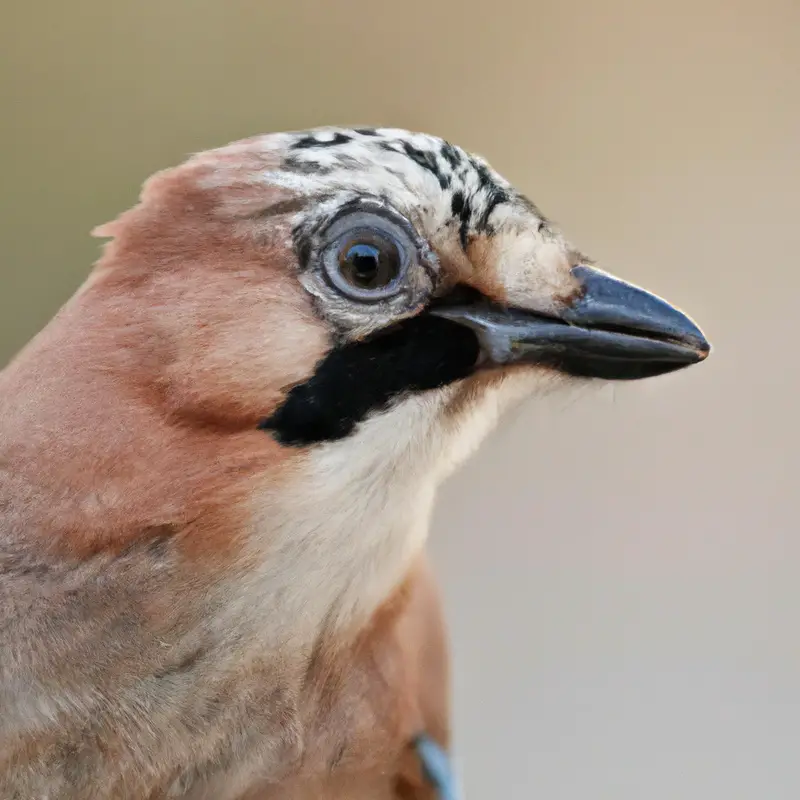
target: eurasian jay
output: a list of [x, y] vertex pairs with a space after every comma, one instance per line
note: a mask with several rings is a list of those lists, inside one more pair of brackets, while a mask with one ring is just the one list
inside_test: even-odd
[[255, 137], [202, 153], [147, 180], [138, 205], [95, 232], [110, 241], [84, 285], [0, 375], [0, 798], [36, 799], [377, 800], [424, 798], [451, 791], [440, 757], [449, 744], [449, 695], [446, 633], [424, 547], [437, 485], [472, 451], [506, 409], [555, 381], [638, 379], [703, 361], [711, 348], [696, 324], [665, 301], [595, 268], [536, 207], [480, 158], [434, 136], [386, 128], [323, 128]]

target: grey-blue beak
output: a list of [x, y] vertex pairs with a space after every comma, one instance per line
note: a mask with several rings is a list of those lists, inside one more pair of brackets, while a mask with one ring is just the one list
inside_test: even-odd
[[528, 363], [546, 365], [573, 375], [618, 380], [640, 379], [670, 372], [703, 361], [709, 354], [711, 348], [703, 333], [689, 317], [662, 299], [640, 288], [588, 266], [578, 265], [572, 271], [581, 283], [582, 291], [578, 299], [556, 316], [544, 316], [521, 309], [500, 307], [487, 302], [435, 307], [430, 313], [467, 326], [474, 330], [482, 346], [485, 358], [496, 364]]

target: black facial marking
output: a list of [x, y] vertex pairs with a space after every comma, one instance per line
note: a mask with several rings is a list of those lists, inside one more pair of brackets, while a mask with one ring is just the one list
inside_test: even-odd
[[472, 206], [469, 198], [464, 197], [463, 204], [460, 215], [459, 238], [463, 250], [466, 251], [469, 243], [469, 238], [470, 226], [472, 215]]
[[417, 148], [408, 141], [403, 141], [402, 145], [406, 155], [421, 167], [432, 173], [437, 179], [441, 188], [446, 189], [450, 184], [450, 177], [441, 171], [434, 154], [428, 151], [424, 151]]
[[479, 180], [479, 186], [484, 189], [494, 188], [496, 185], [488, 169], [485, 165], [473, 158], [470, 159], [471, 164], [478, 176]]
[[457, 190], [453, 194], [451, 201], [451, 211], [454, 218], [459, 218], [459, 237], [462, 249], [466, 251], [469, 241], [469, 234], [473, 209], [470, 201], [461, 190]]
[[492, 212], [497, 206], [507, 202], [510, 200], [509, 194], [503, 189], [497, 187], [492, 189], [483, 211], [475, 226], [477, 231], [482, 232], [488, 231], [488, 219]]
[[464, 193], [460, 190], [456, 190], [453, 194], [451, 201], [451, 212], [454, 217], [460, 217], [463, 211], [465, 203], [465, 198]]
[[474, 333], [464, 326], [445, 319], [424, 314], [400, 323], [394, 328], [363, 341], [334, 348], [318, 365], [314, 375], [306, 382], [292, 388], [283, 404], [258, 426], [269, 431], [284, 445], [301, 446], [341, 439], [353, 432], [357, 424], [374, 411], [385, 409], [394, 398], [410, 392], [420, 392], [439, 388], [471, 374], [479, 355], [479, 345]]
[[365, 127], [361, 127], [363, 128], [358, 128], [354, 129], [356, 133], [365, 136], [377, 136], [378, 134], [375, 128]]
[[284, 169], [300, 174], [309, 175], [322, 175], [329, 174], [333, 171], [333, 167], [320, 165], [313, 162], [303, 161], [292, 155], [287, 155], [283, 162]]
[[451, 167], [454, 171], [461, 165], [461, 158], [456, 148], [451, 144], [447, 142], [444, 142], [441, 147], [440, 151], [443, 158]]
[[297, 149], [322, 148], [340, 145], [350, 142], [353, 138], [340, 132], [336, 132], [331, 139], [321, 140], [314, 135], [305, 136], [297, 140], [292, 146]]

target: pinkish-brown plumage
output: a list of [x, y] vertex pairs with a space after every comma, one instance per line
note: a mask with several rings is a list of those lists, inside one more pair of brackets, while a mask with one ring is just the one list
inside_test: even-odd
[[[465, 286], [492, 302], [554, 315], [581, 299], [577, 254], [528, 201], [481, 161], [433, 137], [399, 131], [326, 131], [256, 137], [193, 158], [148, 180], [139, 205], [96, 231], [111, 240], [84, 286], [0, 375], [0, 646], [0, 797], [249, 800], [432, 798], [409, 744], [423, 730], [445, 746], [449, 739], [446, 641], [436, 591], [423, 552], [436, 485], [471, 451], [506, 406], [562, 374], [550, 365], [516, 365], [451, 374], [434, 358], [430, 386], [413, 361], [380, 374], [389, 388], [407, 367], [415, 380], [371, 406], [344, 408], [371, 387], [373, 355], [343, 375], [329, 375], [341, 353], [364, 352], [378, 332], [421, 319], [428, 302]], [[406, 292], [368, 305], [339, 295], [311, 263], [325, 217], [360, 196], [386, 204], [423, 249], [409, 269]], [[291, 420], [291, 436], [273, 420], [294, 396], [306, 397]], [[327, 409], [324, 395], [309, 394], [322, 374], [338, 393]]]

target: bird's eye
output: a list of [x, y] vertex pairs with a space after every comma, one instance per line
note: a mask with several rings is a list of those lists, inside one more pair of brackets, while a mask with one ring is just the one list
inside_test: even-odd
[[339, 271], [343, 278], [355, 288], [372, 291], [382, 289], [391, 284], [399, 276], [401, 265], [401, 258], [397, 245], [391, 240], [378, 236], [362, 236], [357, 239], [348, 241], [341, 247], [339, 257]]
[[335, 221], [326, 232], [324, 248], [322, 252], [322, 264], [330, 284], [343, 295], [351, 299], [364, 302], [373, 302], [390, 298], [403, 292], [409, 267], [417, 258], [417, 247], [404, 227], [383, 215], [359, 210], [345, 215]]

